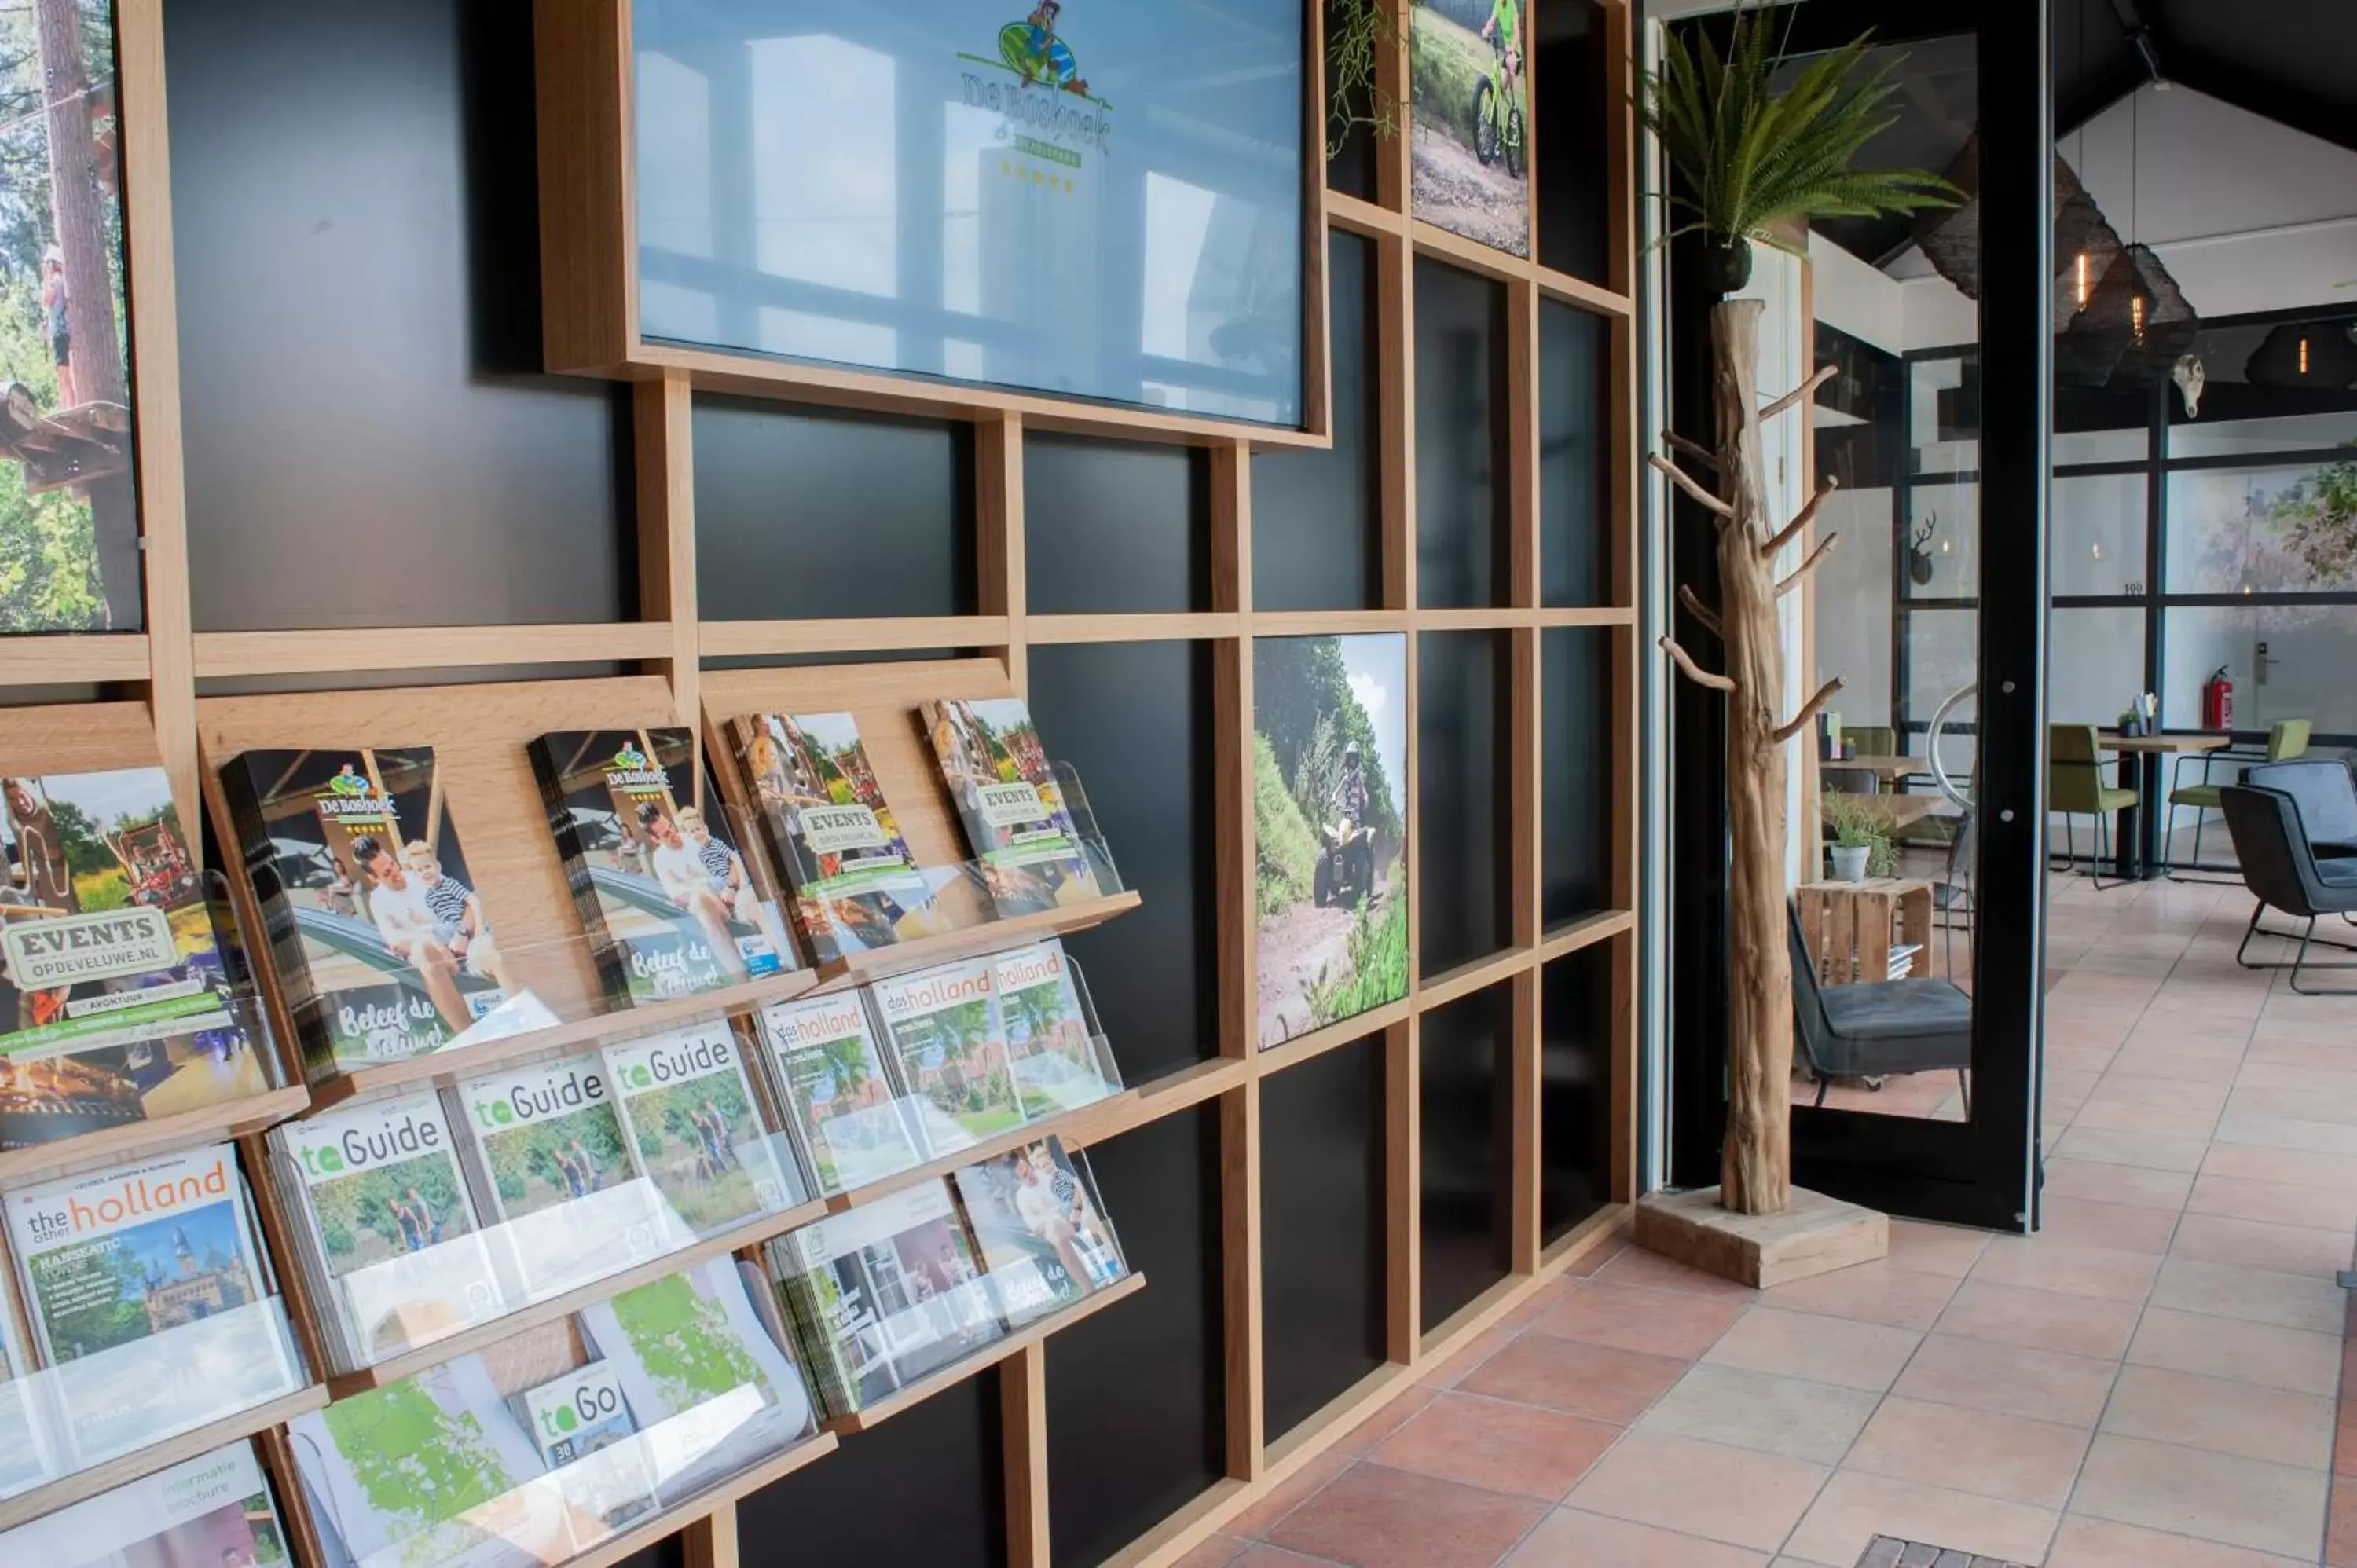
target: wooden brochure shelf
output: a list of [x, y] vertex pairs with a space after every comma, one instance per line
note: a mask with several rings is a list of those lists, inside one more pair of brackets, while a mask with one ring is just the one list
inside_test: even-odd
[[0, 1532], [232, 1443], [259, 1434], [329, 1402], [329, 1390], [314, 1385], [231, 1416], [67, 1476], [0, 1502]]
[[1142, 897], [1135, 891], [1127, 891], [1023, 916], [993, 920], [847, 956], [820, 967], [814, 991], [837, 992], [940, 964], [1003, 950], [1089, 929], [1141, 906]]
[[387, 1385], [573, 1316], [585, 1308], [718, 1257], [758, 1246], [762, 1241], [824, 1217], [827, 1206], [814, 1201], [772, 1214], [764, 1215], [678, 1250], [669, 1251], [565, 1294], [538, 1302], [358, 1371], [328, 1377], [326, 1390], [333, 1400]]
[[828, 1432], [853, 1433], [867, 1430], [940, 1392], [1146, 1288], [1146, 1279], [1143, 1273], [1134, 1273], [1067, 1309], [1026, 1326], [977, 1350], [974, 1354], [924, 1377], [857, 1412], [825, 1423]]
[[255, 1134], [303, 1113], [311, 1102], [310, 1092], [299, 1084], [230, 1102], [80, 1136], [56, 1144], [31, 1146], [0, 1154], [0, 1189], [14, 1189], [80, 1173]]

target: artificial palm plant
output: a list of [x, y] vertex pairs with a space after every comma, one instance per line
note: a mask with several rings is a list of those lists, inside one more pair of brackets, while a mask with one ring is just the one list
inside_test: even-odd
[[[1707, 671], [1671, 637], [1662, 644], [1688, 679], [1727, 695], [1730, 838], [1729, 1109], [1722, 1155], [1721, 1206], [1742, 1215], [1781, 1214], [1790, 1202], [1789, 1081], [1793, 1004], [1782, 870], [1788, 816], [1782, 748], [1844, 683], [1830, 680], [1788, 721], [1777, 717], [1786, 675], [1775, 607], [1831, 551], [1838, 536], [1828, 534], [1787, 576], [1777, 577], [1778, 557], [1803, 535], [1833, 484], [1829, 480], [1781, 532], [1768, 520], [1761, 475], [1760, 424], [1807, 401], [1833, 370], [1829, 366], [1762, 409], [1758, 394], [1760, 301], [1722, 299], [1712, 310], [1716, 449], [1668, 433], [1671, 451], [1717, 480], [1716, 493], [1668, 458], [1649, 460], [1716, 520], [1721, 598], [1716, 610], [1681, 585], [1680, 604], [1725, 646], [1725, 674]], [[1748, 281], [1752, 240], [1772, 242], [1771, 228], [1830, 217], [1871, 216], [1954, 204], [1964, 193], [1926, 170], [1857, 170], [1854, 159], [1896, 116], [1882, 108], [1893, 91], [1889, 65], [1865, 70], [1869, 35], [1801, 65], [1780, 92], [1785, 53], [1770, 46], [1770, 23], [1756, 9], [1738, 5], [1724, 57], [1705, 36], [1692, 50], [1673, 32], [1661, 72], [1644, 77], [1640, 118], [1660, 138], [1684, 188], [1671, 199], [1688, 220], [1673, 232], [1702, 231], [1712, 249], [1716, 290], [1722, 295]]]

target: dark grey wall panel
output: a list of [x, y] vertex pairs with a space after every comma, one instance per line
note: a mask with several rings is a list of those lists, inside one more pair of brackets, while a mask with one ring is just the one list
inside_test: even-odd
[[1144, 1292], [1049, 1338], [1047, 1398], [1053, 1559], [1058, 1565], [1100, 1563], [1224, 1476], [1223, 1287], [1221, 1259], [1219, 1112], [1214, 1102], [1091, 1146], [1089, 1158], [1131, 1269], [1148, 1277]]
[[1505, 373], [1506, 295], [1502, 285], [1420, 256], [1414, 270], [1418, 600], [1426, 607], [1470, 607], [1503, 604], [1509, 585], [1504, 555], [1510, 533]]
[[1381, 516], [1375, 331], [1372, 313], [1374, 257], [1372, 242], [1336, 230], [1329, 238], [1329, 268], [1330, 307], [1332, 447], [1329, 450], [1275, 449], [1255, 454], [1252, 462], [1254, 601], [1256, 609], [1313, 610], [1373, 607], [1382, 604]]
[[951, 1386], [869, 1431], [845, 1436], [838, 1452], [739, 1501], [741, 1559], [759, 1565], [812, 1563], [922, 1565], [926, 1568], [998, 1568], [1006, 1562], [999, 1378], [986, 1370]]
[[1616, 739], [1611, 728], [1610, 650], [1614, 633], [1608, 628], [1558, 628], [1541, 631], [1542, 677], [1543, 784], [1541, 811], [1543, 920], [1549, 929], [1609, 907], [1610, 899], [1611, 790]]
[[193, 614], [198, 629], [606, 620], [635, 615], [627, 389], [541, 372], [531, 7], [526, 0], [410, 0], [393, 5], [296, 0], [176, 0], [165, 9]]
[[976, 600], [974, 443], [971, 425], [875, 415], [852, 416], [759, 400], [700, 394], [694, 401], [693, 428], [699, 607], [705, 619], [822, 618], [865, 616], [941, 616], [974, 613]]
[[1544, 1239], [1551, 1242], [1610, 1199], [1610, 977], [1625, 938], [1591, 946], [1545, 965], [1542, 974], [1541, 1221]]
[[1541, 0], [1534, 6], [1534, 69], [1544, 97], [1534, 124], [1539, 259], [1546, 266], [1599, 283], [1607, 282], [1609, 209], [1608, 113], [1619, 112], [1620, 101], [1609, 75], [1605, 14], [1596, 0]]
[[1330, 1050], [1264, 1079], [1261, 1090], [1265, 1430], [1271, 1440], [1286, 1433], [1386, 1359], [1386, 1236], [1384, 1041], [1379, 1034]]
[[684, 1568], [684, 1535], [673, 1534], [621, 1561], [616, 1568]]
[[1610, 472], [1607, 455], [1610, 406], [1608, 373], [1610, 328], [1604, 319], [1559, 302], [1543, 301], [1540, 307], [1539, 397], [1541, 458], [1539, 505], [1542, 601], [1551, 607], [1582, 607], [1609, 603], [1607, 519]]
[[1416, 641], [1419, 670], [1417, 741], [1421, 750], [1416, 810], [1421, 851], [1415, 892], [1421, 918], [1420, 973], [1427, 977], [1503, 949], [1512, 940], [1508, 869], [1510, 788], [1508, 756], [1511, 644], [1505, 632], [1424, 633]]
[[1125, 885], [1143, 894], [1143, 908], [1065, 941], [1087, 976], [1125, 1078], [1132, 1083], [1217, 1053], [1217, 965], [1211, 664], [1209, 644], [1165, 642], [1036, 647], [1030, 652], [1030, 708], [1050, 756], [1075, 765]]
[[1420, 1027], [1422, 1287], [1422, 1327], [1427, 1333], [1505, 1275], [1511, 1268], [1511, 1069], [1512, 983], [1490, 987], [1424, 1015]]
[[1024, 453], [1024, 521], [1028, 611], [1039, 614], [1184, 611], [1210, 609], [1209, 454], [1206, 449], [1168, 445], [1116, 443], [1061, 436], [1029, 436]]

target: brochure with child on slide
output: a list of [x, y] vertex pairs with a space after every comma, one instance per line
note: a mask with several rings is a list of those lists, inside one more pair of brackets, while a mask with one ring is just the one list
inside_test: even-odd
[[692, 732], [683, 726], [633, 730], [565, 731], [542, 736], [528, 747], [585, 929], [597, 945], [608, 994], [626, 1005], [698, 993], [781, 972], [792, 966], [791, 948], [773, 903], [764, 900], [703, 772]]
[[437, 1051], [503, 1002], [508, 987], [498, 945], [448, 817], [431, 748], [414, 746], [367, 750], [267, 750], [242, 753], [221, 770], [247, 870], [262, 907], [277, 972], [301, 1033], [311, 1077]]

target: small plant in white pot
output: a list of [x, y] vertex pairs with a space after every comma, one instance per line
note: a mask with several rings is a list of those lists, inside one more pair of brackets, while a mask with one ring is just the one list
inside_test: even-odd
[[1894, 874], [1897, 868], [1896, 848], [1884, 818], [1862, 799], [1832, 792], [1824, 799], [1824, 816], [1834, 838], [1829, 849], [1835, 881], [1854, 883]]

